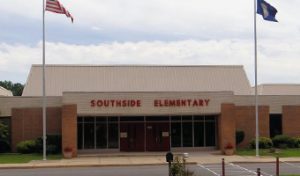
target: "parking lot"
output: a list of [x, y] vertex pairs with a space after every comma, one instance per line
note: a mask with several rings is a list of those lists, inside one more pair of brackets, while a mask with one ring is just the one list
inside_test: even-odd
[[[276, 175], [276, 164], [274, 163], [226, 163], [225, 166], [225, 175], [228, 176], [256, 176], [257, 174], [257, 168], [261, 168], [261, 175], [266, 176], [271, 176]], [[221, 176], [222, 174], [222, 165], [221, 163], [219, 164], [197, 164], [198, 168], [196, 172], [194, 172], [200, 175], [213, 176]], [[300, 163], [284, 162], [280, 162], [279, 166], [280, 172], [280, 174], [300, 174]]]

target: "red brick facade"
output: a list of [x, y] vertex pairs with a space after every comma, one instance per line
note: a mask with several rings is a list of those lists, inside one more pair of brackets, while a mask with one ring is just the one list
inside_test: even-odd
[[235, 118], [235, 108], [234, 104], [222, 104], [221, 107], [221, 114], [218, 120], [219, 132], [219, 147], [223, 152], [226, 145], [230, 144], [234, 146], [235, 149], [235, 133], [236, 129]]
[[[12, 133], [11, 137], [12, 147], [12, 151], [15, 152], [16, 150], [16, 145], [20, 142], [26, 140], [35, 139], [39, 137], [42, 137], [42, 108], [13, 108], [12, 110], [11, 125], [11, 129]], [[47, 134], [61, 134], [61, 108], [59, 107], [51, 107], [47, 108]]]
[[[251, 140], [255, 138], [256, 131], [255, 126], [256, 121], [255, 118], [255, 106], [236, 106], [235, 110], [236, 114], [235, 118], [236, 122], [236, 129], [239, 130], [244, 131], [245, 135], [245, 137], [243, 141], [239, 146], [240, 147], [248, 147]], [[258, 110], [259, 114], [258, 113], [259, 121], [259, 134], [260, 136], [269, 137], [269, 107], [267, 106], [259, 106]]]
[[[230, 143], [236, 148], [235, 143], [235, 133], [238, 129], [244, 131], [245, 135], [245, 139], [238, 147], [247, 147], [250, 141], [255, 138], [255, 106], [236, 106], [231, 103], [225, 103], [221, 105], [221, 112], [218, 118], [218, 147], [224, 152], [224, 147]], [[47, 108], [47, 134], [62, 134], [62, 149], [70, 146], [73, 150], [73, 157], [77, 157], [77, 105], [74, 104], [70, 105], [64, 105], [62, 107], [51, 107]], [[12, 135], [12, 149], [15, 153], [17, 143], [25, 140], [34, 139], [42, 136], [42, 108], [13, 108], [12, 111], [11, 121]], [[282, 106], [282, 133], [288, 135], [298, 137], [300, 136], [300, 106]], [[260, 136], [270, 137], [269, 119], [270, 120], [269, 114], [270, 114], [269, 106], [259, 106], [259, 128]]]
[[300, 137], [300, 106], [283, 106], [282, 109], [282, 126], [283, 134], [284, 134], [295, 137]]
[[75, 157], [77, 156], [77, 106], [75, 105], [63, 105], [62, 110], [62, 152], [64, 148], [69, 147], [73, 149], [73, 153], [72, 156]]

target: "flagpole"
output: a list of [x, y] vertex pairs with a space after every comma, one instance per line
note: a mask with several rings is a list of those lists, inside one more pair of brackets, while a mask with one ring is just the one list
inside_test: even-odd
[[255, 123], [256, 135], [255, 133], [256, 139], [255, 138], [256, 144], [256, 155], [258, 158], [259, 154], [259, 129], [258, 112], [258, 102], [257, 79], [257, 23], [256, 16], [257, 18], [256, 12], [257, 4], [257, 0], [254, 0], [254, 46], [255, 64]]
[[45, 0], [43, 0], [43, 77], [42, 83], [43, 81], [43, 105], [42, 109], [43, 119], [43, 160], [47, 160], [46, 155], [46, 98], [45, 91], [46, 93], [45, 86]]

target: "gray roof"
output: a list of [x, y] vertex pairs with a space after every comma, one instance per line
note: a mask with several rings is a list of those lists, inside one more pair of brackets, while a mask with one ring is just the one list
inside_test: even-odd
[[[46, 96], [61, 96], [63, 92], [71, 91], [90, 92], [175, 92], [189, 92], [212, 91], [233, 91], [234, 94], [239, 95], [247, 95], [251, 94], [251, 87], [245, 72], [242, 66], [161, 66], [113, 65], [109, 66], [91, 65], [46, 65]], [[42, 96], [42, 65], [32, 65], [22, 96]]]
[[0, 87], [0, 96], [13, 96], [12, 92], [11, 91], [6, 89], [1, 86]]
[[[262, 85], [258, 85], [258, 95], [300, 95], [300, 84], [260, 84]], [[253, 86], [252, 90], [253, 94], [255, 93], [255, 89]]]

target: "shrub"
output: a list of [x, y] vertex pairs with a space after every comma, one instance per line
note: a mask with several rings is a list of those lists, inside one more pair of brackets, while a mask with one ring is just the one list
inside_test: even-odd
[[237, 131], [236, 132], [236, 145], [240, 144], [244, 139], [245, 135], [244, 131], [239, 130]]
[[194, 173], [186, 169], [185, 168], [184, 164], [182, 159], [181, 159], [177, 156], [176, 156], [173, 163], [172, 162], [171, 169], [171, 175], [174, 176], [193, 176], [194, 174]]
[[36, 151], [36, 144], [35, 140], [25, 140], [27, 141], [23, 141], [19, 143], [18, 143], [16, 147], [17, 147], [17, 152], [24, 154], [31, 153], [37, 152]]
[[291, 137], [284, 135], [279, 135], [275, 136], [272, 140], [274, 145], [274, 147], [279, 148], [294, 148], [296, 144], [295, 143], [295, 139], [294, 139]]
[[300, 148], [300, 137], [295, 137], [297, 138], [294, 138], [295, 147], [298, 148]]
[[[52, 154], [54, 154], [61, 153], [61, 135], [47, 135], [47, 153]], [[37, 149], [36, 153], [42, 153], [43, 151], [43, 138], [41, 137], [36, 139]]]
[[[266, 137], [260, 137], [259, 140], [259, 148], [266, 149], [272, 148], [273, 146], [272, 140], [270, 138]], [[256, 146], [256, 141], [254, 138], [250, 143], [250, 147], [254, 149]]]

